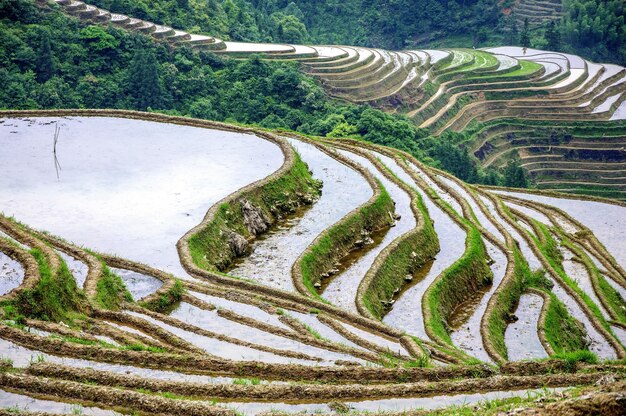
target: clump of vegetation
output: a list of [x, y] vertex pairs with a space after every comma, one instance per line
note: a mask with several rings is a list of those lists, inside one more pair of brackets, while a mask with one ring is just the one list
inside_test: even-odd
[[97, 283], [95, 300], [98, 306], [104, 309], [111, 310], [119, 310], [124, 302], [132, 302], [133, 299], [130, 293], [125, 286], [120, 276], [112, 272], [107, 266], [103, 264], [102, 274]]
[[406, 276], [412, 274], [422, 267], [430, 260], [434, 258], [439, 249], [439, 241], [425, 206], [420, 195], [416, 193], [417, 203], [421, 216], [422, 228], [409, 236], [388, 255], [363, 294], [363, 302], [367, 309], [376, 317], [380, 319], [386, 313], [385, 307], [392, 298], [397, 290], [404, 285]]
[[568, 312], [566, 308], [556, 295], [550, 293], [550, 305], [546, 314], [545, 325], [545, 334], [548, 342], [557, 354], [562, 353], [577, 353], [588, 349], [587, 333], [581, 323], [572, 317]]
[[576, 350], [578, 351], [556, 353], [552, 358], [564, 360], [566, 362], [567, 368], [571, 371], [575, 371], [578, 363], [593, 364], [598, 364], [598, 357], [593, 353], [587, 350]]
[[381, 192], [374, 202], [363, 207], [358, 211], [326, 230], [324, 235], [302, 258], [300, 265], [303, 281], [305, 285], [313, 295], [317, 295], [316, 284], [320, 282], [321, 275], [331, 269], [336, 262], [353, 248], [358, 240], [363, 238], [363, 231], [370, 233], [389, 226], [390, 216], [395, 210], [394, 203], [383, 185], [379, 182]]
[[425, 311], [425, 322], [437, 337], [452, 345], [447, 326], [447, 321], [455, 307], [468, 297], [476, 290], [490, 284], [494, 276], [486, 262], [487, 253], [479, 231], [470, 224], [466, 239], [466, 249], [462, 257], [443, 272], [429, 288], [424, 295], [427, 302], [427, 311]]
[[163, 293], [158, 297], [148, 302], [140, 302], [141, 306], [159, 313], [165, 313], [171, 310], [174, 306], [180, 302], [185, 291], [184, 285], [180, 280], [176, 279], [174, 285], [167, 291]]
[[233, 239], [244, 239], [253, 238], [255, 234], [246, 226], [243, 210], [243, 203], [248, 204], [260, 212], [267, 224], [272, 224], [280, 217], [294, 212], [299, 206], [310, 204], [319, 194], [322, 185], [318, 180], [313, 179], [307, 165], [297, 155], [293, 166], [283, 175], [273, 179], [261, 187], [249, 191], [236, 200], [222, 204], [211, 222], [189, 239], [189, 249], [195, 264], [207, 270], [224, 271], [229, 267], [234, 259], [242, 254], [233, 245]]
[[35, 248], [30, 251], [31, 255], [36, 259], [39, 267], [40, 279], [33, 288], [27, 288], [19, 292], [11, 302], [13, 307], [8, 310], [18, 317], [23, 316], [28, 318], [59, 322], [60, 321], [71, 322], [74, 316], [85, 312], [85, 299], [81, 291], [79, 291], [74, 278], [65, 263], [61, 260], [59, 269], [55, 273], [51, 268], [44, 253], [39, 249]]

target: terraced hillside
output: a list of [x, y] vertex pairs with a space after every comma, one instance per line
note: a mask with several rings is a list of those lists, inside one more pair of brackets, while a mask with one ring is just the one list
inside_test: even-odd
[[110, 24], [147, 34], [159, 40], [177, 45], [186, 44], [227, 56], [243, 58], [257, 54], [264, 58], [297, 61], [305, 72], [318, 78], [330, 95], [342, 100], [367, 104], [391, 112], [404, 114], [435, 137], [451, 131], [467, 135], [459, 145], [469, 148], [482, 166], [503, 167], [509, 160], [518, 158], [539, 188], [609, 197], [624, 200], [626, 191], [624, 121], [626, 117], [626, 70], [618, 65], [593, 63], [573, 55], [515, 47], [501, 47], [482, 50], [415, 50], [397, 51], [343, 46], [315, 46], [229, 42], [207, 36], [195, 35], [105, 11], [75, 0], [58, 0], [58, 4], [67, 12], [93, 22]]
[[[486, 165], [504, 166], [517, 156], [544, 191], [470, 185], [397, 149], [350, 138], [317, 137], [162, 114], [110, 109], [0, 110], [0, 415], [83, 414], [103, 415], [324, 414], [622, 414], [626, 387], [626, 211], [622, 178], [625, 99], [623, 67], [590, 63], [576, 56], [508, 47], [485, 50], [422, 50], [395, 52], [357, 47], [249, 44], [196, 35], [107, 12], [74, 0], [40, 6], [59, 7], [90, 22], [119, 25], [176, 45], [188, 44], [228, 56], [294, 60], [323, 83], [334, 97], [404, 113], [435, 136], [451, 136]], [[603, 194], [614, 199], [573, 193]]]
[[[119, 110], [55, 110], [47, 111], [3, 111], [0, 123], [0, 183], [2, 290], [0, 405], [28, 412], [107, 414], [133, 412], [144, 414], [216, 414], [278, 412], [400, 411], [416, 408], [433, 409], [511, 396], [499, 406], [536, 406], [535, 395], [546, 395], [546, 413], [556, 398], [576, 399], [593, 385], [584, 402], [608, 412], [619, 403], [626, 338], [625, 207], [617, 203], [545, 193], [524, 193], [470, 186], [399, 151], [348, 139], [325, 139], [266, 132], [199, 120]], [[59, 131], [58, 179], [49, 138]], [[572, 385], [577, 389], [553, 397], [551, 391]]]
[[560, 19], [563, 11], [563, 5], [561, 0], [517, 0], [512, 8], [514, 12], [519, 24], [523, 24], [525, 19], [528, 19], [529, 23], [534, 24], [542, 24], [552, 20]]

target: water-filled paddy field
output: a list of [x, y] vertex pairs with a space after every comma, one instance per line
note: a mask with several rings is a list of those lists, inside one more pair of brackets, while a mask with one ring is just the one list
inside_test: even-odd
[[[177, 412], [189, 405], [198, 414], [236, 410], [248, 414], [280, 410], [288, 412], [329, 412], [339, 406], [357, 411], [402, 411], [416, 408], [433, 409], [508, 397], [525, 397], [542, 385], [554, 388], [591, 383], [607, 369], [548, 378], [548, 369], [512, 378], [504, 367], [463, 367], [479, 363], [500, 364], [502, 347], [508, 361], [544, 359], [569, 349], [589, 351], [601, 360], [623, 356], [620, 307], [625, 286], [619, 247], [606, 228], [622, 233], [622, 224], [608, 214], [602, 226], [574, 201], [526, 193], [508, 193], [467, 186], [393, 150], [346, 141], [315, 141], [301, 137], [279, 137], [219, 125], [195, 126], [111, 117], [4, 118], [1, 161], [2, 298], [26, 314], [3, 315], [0, 354], [14, 370], [0, 377], [2, 408], [50, 409], [69, 413], [80, 406], [85, 415], [131, 410], [140, 396], [144, 412], [158, 407]], [[55, 312], [54, 305], [43, 304], [57, 319], [27, 310], [24, 295], [38, 296], [43, 285], [60, 292], [71, 315]], [[519, 267], [545, 274], [546, 284], [522, 281], [510, 303], [502, 303]], [[554, 313], [579, 328], [566, 343], [554, 335]], [[504, 377], [505, 384], [489, 381], [478, 391], [468, 374]], [[498, 333], [490, 329], [502, 304], [509, 308]], [[104, 400], [102, 395], [120, 384], [132, 394]], [[472, 267], [485, 267], [489, 281], [472, 281]], [[211, 266], [214, 255], [232, 259], [227, 270]], [[150, 394], [156, 390], [196, 399], [188, 402]], [[322, 184], [318, 191], [297, 188], [315, 180]], [[53, 138], [55, 125], [60, 127], [55, 163]], [[41, 379], [53, 387], [53, 395], [41, 391]], [[321, 284], [312, 288], [304, 280], [316, 276]], [[614, 210], [620, 208], [594, 202], [599, 209]], [[304, 180], [293, 180], [294, 165]], [[544, 248], [553, 240], [557, 252]], [[586, 226], [592, 233], [576, 233]]]

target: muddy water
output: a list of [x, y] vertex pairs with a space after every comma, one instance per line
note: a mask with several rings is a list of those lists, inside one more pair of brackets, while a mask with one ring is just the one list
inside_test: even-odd
[[110, 326], [114, 328], [130, 334], [143, 336], [143, 337], [156, 341], [154, 338], [147, 334], [139, 330], [132, 327], [120, 324], [116, 322], [108, 321], [104, 320], [101, 322], [103, 322]]
[[330, 327], [319, 321], [316, 314], [307, 314], [294, 311], [287, 311], [286, 314], [296, 319], [300, 322], [318, 333], [323, 338], [339, 344], [345, 345], [353, 348], [368, 351], [368, 350], [356, 344], [339, 334]]
[[24, 279], [25, 271], [21, 264], [1, 252], [0, 253], [0, 296], [4, 295], [10, 292], [14, 289], [20, 286]]
[[581, 247], [582, 249], [585, 253], [592, 261], [597, 268], [602, 271], [603, 270], [605, 270], [605, 267], [595, 255], [590, 252], [587, 248]]
[[341, 273], [335, 276], [323, 292], [322, 296], [334, 304], [352, 312], [357, 312], [355, 300], [358, 287], [362, 279], [382, 250], [398, 237], [413, 229], [417, 223], [410, 207], [411, 197], [398, 186], [384, 177], [368, 159], [351, 152], [339, 150], [341, 154], [360, 164], [371, 172], [383, 185], [396, 204], [395, 211], [402, 217], [385, 235], [380, 244], [372, 248], [349, 267]]
[[[0, 210], [38, 229], [42, 229], [98, 251], [116, 254], [185, 277], [175, 245], [184, 233], [199, 223], [211, 205], [232, 192], [277, 170], [282, 165], [283, 155], [277, 145], [252, 135], [145, 121], [99, 117], [7, 119], [0, 126], [0, 167], [0, 194], [12, 196], [0, 200]], [[61, 127], [57, 149], [58, 157], [62, 170], [57, 181], [51, 148], [56, 123]]]
[[609, 276], [605, 274], [603, 274], [603, 276], [608, 283], [619, 293], [624, 300], [626, 300], [626, 288], [622, 286], [614, 280]]
[[38, 399], [25, 395], [13, 393], [0, 389], [0, 408], [8, 410], [17, 414], [24, 412], [37, 412], [61, 414], [70, 414], [90, 416], [110, 416], [121, 415], [120, 413], [110, 410], [106, 410], [96, 407], [88, 407], [77, 404]]
[[88, 273], [89, 269], [87, 265], [83, 262], [61, 251], [57, 250], [57, 252], [65, 262], [73, 276], [76, 281], [78, 288], [82, 289], [86, 280]]
[[140, 300], [149, 295], [157, 291], [164, 283], [155, 277], [129, 270], [116, 268], [111, 268], [112, 272], [120, 276], [126, 287], [131, 294], [134, 300]]
[[323, 181], [322, 195], [318, 201], [299, 218], [295, 218], [293, 222], [275, 230], [271, 235], [254, 243], [252, 254], [241, 261], [229, 274], [255, 280], [261, 283], [282, 289], [295, 291], [291, 275], [291, 268], [296, 259], [319, 234], [357, 207], [367, 201], [372, 196], [372, 190], [368, 183], [357, 171], [325, 154], [313, 145], [292, 139], [288, 139], [312, 171], [314, 178]]
[[505, 332], [505, 342], [508, 353], [508, 360], [515, 361], [530, 359], [544, 358], [548, 356], [539, 338], [537, 326], [543, 303], [543, 298], [537, 295], [531, 294], [522, 294], [517, 308], [515, 314], [518, 318], [518, 320], [508, 325]]
[[614, 325], [610, 327], [617, 338], [623, 345], [626, 344], [626, 329], [623, 328], [615, 325]]
[[[145, 320], [162, 328], [204, 350], [209, 354], [217, 356], [225, 359], [249, 361], [253, 360], [271, 363], [295, 363], [309, 365], [317, 365], [317, 362], [305, 360], [289, 358], [243, 346], [242, 346], [196, 334], [192, 332], [178, 328], [143, 314], [132, 312], [125, 312], [131, 315]], [[222, 331], [229, 334], [229, 328], [225, 327]], [[249, 339], [250, 342], [258, 342], [254, 339]]]
[[[384, 412], [407, 412], [418, 409], [427, 410], [441, 409], [445, 407], [471, 405], [490, 400], [503, 399], [513, 397], [541, 396], [548, 393], [565, 390], [561, 388], [557, 389], [550, 388], [543, 390], [519, 390], [461, 394], [453, 395], [445, 395], [416, 398], [399, 398], [343, 402], [350, 410], [361, 413], [366, 412], [377, 414]], [[247, 415], [259, 414], [273, 410], [289, 414], [304, 413], [308, 414], [327, 413], [333, 410], [326, 404], [316, 403], [224, 403], [220, 405], [236, 410], [240, 413]]]
[[505, 192], [519, 198], [530, 200], [554, 206], [561, 209], [579, 221], [590, 229], [615, 258], [622, 267], [626, 267], [626, 208], [621, 206], [598, 202], [561, 198], [550, 197], [527, 193]]
[[453, 189], [460, 195], [465, 199], [471, 208], [479, 223], [496, 238], [503, 242], [505, 241], [504, 237], [502, 234], [492, 222], [482, 211], [472, 196], [467, 193], [467, 191], [455, 182], [443, 176], [438, 176], [440, 179]]
[[421, 168], [414, 164], [410, 162], [410, 167], [420, 178], [426, 182], [429, 187], [436, 191], [440, 198], [447, 203], [456, 211], [459, 216], [463, 216], [462, 208], [458, 201], [452, 197], [452, 195], [437, 185]]
[[120, 347], [121, 345], [113, 339], [110, 337], [103, 335], [93, 335], [94, 337], [100, 341], [105, 343], [116, 347]]
[[[392, 159], [382, 155], [378, 155], [385, 165], [403, 181], [416, 189], [420, 194], [432, 220], [440, 243], [440, 250], [427, 274], [420, 281], [416, 282], [399, 297], [383, 320], [387, 324], [422, 338], [427, 338], [423, 318], [421, 303], [424, 293], [436, 277], [462, 256], [465, 250], [465, 232], [419, 188], [409, 175]], [[419, 173], [419, 168], [410, 163], [409, 168]]]
[[352, 249], [334, 265], [335, 267], [333, 275], [326, 277], [322, 277], [319, 288], [317, 288], [317, 292], [321, 295], [328, 287], [336, 276], [349, 269], [371, 250], [375, 249], [382, 244], [389, 229], [385, 228], [383, 229], [374, 231], [368, 236], [369, 238], [363, 246]]
[[484, 347], [480, 331], [481, 321], [490, 299], [502, 281], [506, 272], [507, 264], [507, 259], [505, 253], [489, 242], [485, 241], [488, 254], [494, 262], [490, 267], [493, 274], [493, 284], [485, 290], [483, 296], [477, 296], [478, 302], [468, 308], [469, 311], [464, 313], [465, 320], [460, 327], [459, 327], [450, 334], [452, 340], [455, 345], [469, 354], [483, 361], [490, 362], [491, 360]]
[[[597, 353], [599, 357], [609, 359], [616, 358], [615, 352], [608, 342], [604, 338], [593, 326], [590, 321], [574, 298], [559, 284], [549, 276], [546, 277], [554, 284], [552, 291], [565, 306], [569, 313], [583, 324], [592, 342], [589, 348], [591, 351]], [[528, 244], [513, 227], [508, 224], [497, 212], [493, 203], [485, 197], [481, 197], [492, 213], [495, 218], [498, 219], [516, 241], [518, 241], [520, 250], [530, 266], [531, 270], [536, 270], [542, 268], [540, 261], [531, 249]]]
[[536, 236], [534, 229], [532, 228], [530, 224], [525, 221], [518, 218], [516, 221], [521, 227], [525, 229], [528, 234], [532, 236]]
[[207, 295], [202, 293], [190, 291], [189, 294], [198, 299], [222, 309], [226, 309], [247, 317], [252, 318], [265, 323], [284, 328], [290, 328], [281, 322], [278, 316], [269, 313], [255, 306], [230, 300], [215, 296]]
[[398, 353], [409, 356], [404, 348], [400, 343], [372, 333], [350, 324], [342, 322], [339, 322], [342, 326], [355, 335], [363, 339], [379, 346], [394, 353]]
[[564, 271], [571, 279], [575, 281], [577, 285], [598, 307], [605, 319], [610, 320], [611, 318], [598, 297], [593, 287], [589, 273], [584, 265], [578, 261], [574, 261], [574, 254], [567, 248], [559, 245], [559, 249], [564, 259], [562, 263]]
[[615, 359], [616, 355], [614, 350], [611, 346], [597, 330], [593, 326], [588, 318], [584, 313], [578, 303], [554, 280], [550, 279], [554, 284], [552, 291], [566, 307], [570, 315], [582, 322], [592, 342], [589, 347], [590, 351], [596, 353], [600, 358], [607, 359]]
[[508, 201], [505, 201], [505, 204], [509, 207], [519, 211], [533, 219], [538, 221], [548, 226], [553, 226], [552, 222], [547, 216], [540, 212], [536, 210], [530, 208], [524, 205], [522, 205]]
[[562, 216], [557, 215], [554, 217], [555, 221], [564, 231], [568, 233], [573, 234], [579, 231], [579, 227], [578, 227], [571, 222], [562, 217]]
[[245, 341], [247, 341], [281, 350], [300, 352], [313, 357], [318, 357], [324, 360], [320, 363], [331, 364], [336, 360], [342, 360], [364, 362], [362, 360], [355, 358], [350, 355], [329, 351], [305, 344], [299, 342], [226, 319], [218, 315], [217, 310], [211, 311], [202, 310], [190, 304], [183, 302], [171, 313], [171, 316], [184, 322], [206, 330], [224, 334]]
[[489, 199], [481, 195], [481, 199], [492, 215], [518, 243], [521, 252], [532, 270], [536, 270], [542, 267], [541, 263], [529, 246], [524, 238], [499, 214], [493, 202]]
[[216, 377], [193, 374], [188, 374], [172, 371], [151, 369], [119, 364], [112, 364], [73, 358], [64, 357], [60, 357], [25, 348], [6, 340], [0, 338], [0, 357], [5, 358], [10, 358], [13, 362], [13, 366], [17, 368], [24, 368], [30, 365], [34, 361], [42, 359], [46, 362], [56, 363], [79, 368], [91, 368], [99, 370], [132, 375], [160, 380], [188, 382], [209, 383], [225, 383], [230, 384], [234, 379], [230, 377]]

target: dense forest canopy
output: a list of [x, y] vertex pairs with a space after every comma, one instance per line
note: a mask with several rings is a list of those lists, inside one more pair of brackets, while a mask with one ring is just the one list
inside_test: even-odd
[[[514, 7], [512, 14], [506, 15], [502, 12], [516, 3], [510, 0], [262, 0], [90, 0], [93, 4], [114, 11], [192, 31], [232, 40], [327, 44], [343, 44], [398, 49], [410, 47], [481, 47], [507, 44], [520, 45], [524, 43], [523, 28], [516, 20]], [[549, 24], [537, 25], [531, 24], [528, 32], [529, 46], [554, 49], [577, 54], [596, 61], [626, 64], [626, 8], [623, 0], [563, 0], [564, 16], [551, 28]]]

